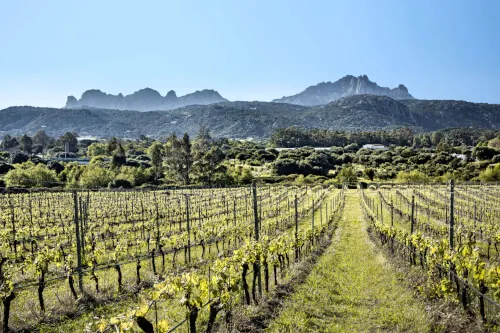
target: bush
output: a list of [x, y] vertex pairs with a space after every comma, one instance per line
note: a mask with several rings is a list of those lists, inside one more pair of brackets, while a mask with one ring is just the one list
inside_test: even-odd
[[0, 163], [0, 174], [5, 174], [11, 170], [15, 169], [14, 168], [12, 165], [5, 163]]
[[396, 179], [398, 182], [405, 183], [426, 183], [429, 181], [429, 177], [423, 173], [417, 170], [414, 170], [410, 172], [400, 171], [397, 175]]
[[90, 188], [107, 187], [114, 177], [112, 173], [108, 170], [102, 167], [98, 166], [93, 166], [91, 167], [87, 166], [81, 175], [79, 179], [79, 184], [81, 187]]
[[493, 167], [489, 167], [485, 170], [480, 173], [479, 178], [482, 182], [491, 182], [500, 181], [500, 164], [497, 164]]
[[10, 157], [10, 163], [13, 164], [20, 164], [28, 161], [29, 160], [29, 156], [26, 154], [22, 152], [14, 152]]
[[128, 180], [124, 179], [115, 179], [109, 183], [108, 186], [110, 188], [120, 188], [129, 189], [133, 188], [133, 186]]
[[151, 158], [149, 156], [145, 155], [140, 155], [134, 158], [139, 161], [150, 162], [151, 160]]
[[356, 173], [352, 167], [343, 167], [337, 176], [338, 181], [341, 183], [356, 183], [357, 181], [357, 177]]
[[354, 152], [358, 151], [359, 147], [360, 146], [356, 143], [351, 143], [353, 144], [350, 144], [344, 147], [344, 152], [351, 152], [355, 153]]
[[142, 164], [138, 161], [134, 160], [127, 160], [126, 162], [126, 166], [135, 167], [140, 167], [141, 165]]
[[76, 158], [78, 157], [75, 153], [71, 152], [66, 153], [64, 152], [60, 152], [55, 155], [56, 158]]
[[370, 168], [366, 168], [364, 171], [364, 173], [369, 180], [370, 178], [370, 181], [374, 181], [373, 180], [375, 176], [375, 170]]
[[23, 165], [23, 167], [19, 167], [10, 171], [6, 174], [5, 179], [7, 186], [12, 187], [50, 187], [57, 186], [57, 177], [55, 171], [49, 169], [43, 164], [33, 165], [31, 162], [27, 165]]
[[47, 166], [50, 170], [54, 170], [57, 174], [59, 174], [64, 170], [64, 166], [60, 163], [57, 161], [49, 161], [47, 165]]
[[474, 148], [473, 153], [473, 157], [483, 161], [484, 160], [491, 160], [495, 155], [499, 154], [499, 151], [493, 148], [484, 146], [479, 146]]

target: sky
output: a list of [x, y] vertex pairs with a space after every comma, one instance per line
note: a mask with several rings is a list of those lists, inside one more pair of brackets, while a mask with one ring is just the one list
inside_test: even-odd
[[457, 99], [475, 102], [500, 103], [500, 1], [492, 0], [345, 1], [216, 0], [204, 1], [187, 0], [137, 1], [0, 0], [0, 109], [15, 105], [63, 107], [69, 94], [79, 98], [86, 89], [99, 89], [108, 93], [129, 94], [146, 87], [156, 89], [163, 95], [173, 88], [178, 96], [202, 89], [215, 89], [228, 100], [257, 100], [266, 101], [298, 93], [307, 87], [325, 81], [335, 81], [346, 75], [365, 75], [382, 86], [391, 88], [404, 83], [414, 97], [424, 99]]

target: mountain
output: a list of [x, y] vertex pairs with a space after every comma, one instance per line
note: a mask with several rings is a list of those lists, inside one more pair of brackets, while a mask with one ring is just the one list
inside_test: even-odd
[[193, 105], [166, 111], [152, 111], [146, 112], [97, 109], [65, 109], [26, 107], [11, 107], [0, 111], [0, 137], [6, 134], [19, 135], [26, 133], [33, 134], [39, 130], [45, 130], [49, 135], [58, 136], [69, 130], [84, 135], [104, 137], [136, 138], [142, 134], [154, 137], [161, 137], [174, 133], [181, 134], [186, 132], [194, 136], [201, 126], [207, 126], [214, 137], [245, 138], [268, 138], [274, 129], [295, 126], [336, 130], [377, 130], [408, 126], [416, 130], [433, 130], [454, 127], [470, 127], [500, 130], [500, 105], [459, 101], [425, 100], [396, 100], [386, 96], [366, 95], [354, 95], [342, 98], [322, 106], [303, 106], [291, 104], [266, 102], [225, 102], [207, 105]]
[[174, 90], [169, 91], [164, 98], [157, 90], [146, 88], [125, 96], [121, 93], [117, 95], [107, 94], [99, 90], [93, 89], [85, 91], [79, 100], [73, 96], [68, 96], [65, 108], [79, 109], [84, 108], [114, 109], [121, 110], [136, 110], [140, 111], [163, 110], [168, 110], [190, 105], [204, 105], [228, 101], [215, 90], [207, 90], [197, 91], [178, 98]]
[[401, 84], [397, 87], [392, 89], [378, 86], [375, 82], [370, 81], [366, 75], [356, 77], [351, 75], [348, 75], [335, 82], [323, 82], [307, 88], [302, 92], [295, 95], [274, 100], [272, 102], [294, 104], [308, 106], [323, 105], [339, 99], [343, 97], [366, 94], [386, 96], [396, 100], [413, 99], [412, 95], [410, 95], [407, 88]]

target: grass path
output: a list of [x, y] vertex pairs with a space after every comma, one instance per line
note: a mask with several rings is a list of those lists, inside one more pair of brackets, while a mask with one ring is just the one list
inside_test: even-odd
[[430, 332], [431, 319], [425, 310], [425, 304], [415, 297], [415, 293], [404, 285], [383, 255], [370, 240], [366, 230], [367, 225], [363, 218], [357, 191], [351, 190], [347, 192], [343, 218], [340, 223], [336, 238], [319, 261], [304, 284], [299, 287], [294, 295], [286, 301], [280, 314], [269, 326], [268, 332], [361, 332], [388, 331], [395, 332]]

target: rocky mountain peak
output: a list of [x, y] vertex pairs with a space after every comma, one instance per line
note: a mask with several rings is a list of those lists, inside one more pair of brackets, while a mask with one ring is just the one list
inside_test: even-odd
[[407, 88], [401, 84], [396, 88], [391, 89], [386, 87], [379, 86], [374, 82], [369, 79], [367, 75], [354, 76], [352, 75], [347, 75], [342, 78], [334, 82], [323, 82], [307, 88], [302, 93], [272, 101], [277, 102], [295, 104], [308, 106], [317, 105], [323, 105], [347, 96], [361, 95], [368, 94], [374, 95], [387, 96], [397, 100], [402, 99], [410, 99], [414, 98], [409, 93]]

